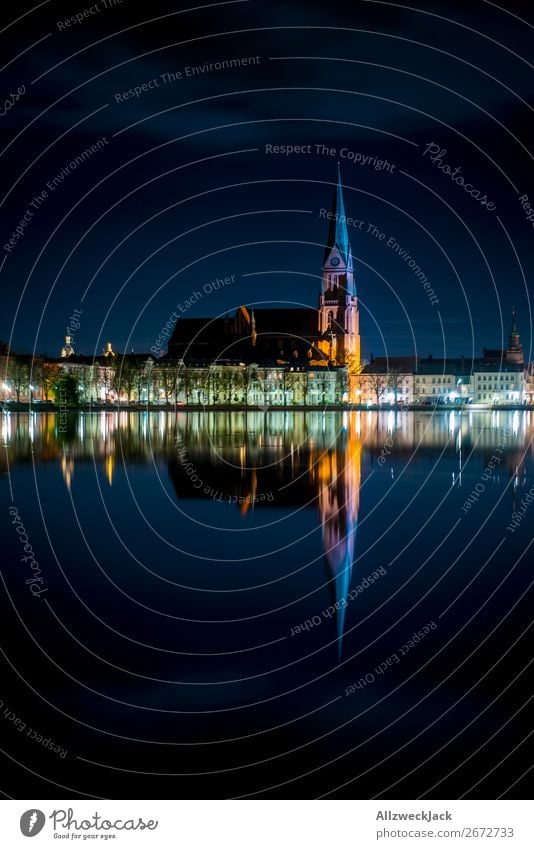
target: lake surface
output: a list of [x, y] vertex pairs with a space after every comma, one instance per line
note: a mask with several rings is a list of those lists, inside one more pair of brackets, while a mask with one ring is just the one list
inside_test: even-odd
[[1, 418], [3, 515], [1, 585], [2, 643], [0, 705], [4, 793], [20, 798], [112, 797], [116, 798], [305, 797], [531, 797], [532, 730], [532, 532], [534, 516], [533, 412], [465, 412], [460, 413], [286, 412], [73, 413], [63, 430], [55, 413], [7, 414]]

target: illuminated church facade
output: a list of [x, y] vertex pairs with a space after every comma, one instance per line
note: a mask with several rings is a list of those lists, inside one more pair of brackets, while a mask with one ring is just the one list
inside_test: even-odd
[[[85, 356], [76, 353], [71, 329], [80, 325], [73, 315], [60, 358], [53, 360], [0, 351], [0, 364], [4, 374], [0, 402], [32, 403], [53, 400], [62, 402], [69, 389], [69, 404], [131, 404], [154, 405], [274, 407], [341, 405], [349, 403], [364, 407], [477, 403], [483, 406], [534, 404], [534, 364], [525, 362], [514, 310], [507, 349], [484, 349], [482, 358], [435, 359], [412, 356], [371, 358], [371, 362], [363, 364], [361, 356], [359, 304], [352, 248], [349, 237], [339, 165], [330, 212], [325, 214], [328, 225], [322, 263], [317, 307], [254, 308], [243, 305], [232, 315], [200, 318], [180, 316], [168, 341], [167, 351], [155, 344], [149, 353], [117, 354], [109, 342], [101, 355]], [[69, 377], [69, 387], [61, 385]]]

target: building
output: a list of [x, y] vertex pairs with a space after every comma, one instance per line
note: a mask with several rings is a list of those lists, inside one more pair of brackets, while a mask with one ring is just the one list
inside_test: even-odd
[[360, 373], [350, 376], [350, 398], [353, 403], [370, 406], [393, 405], [447, 405], [478, 404], [490, 406], [530, 403], [534, 402], [534, 369], [532, 365], [525, 367], [523, 351], [514, 308], [507, 347], [503, 349], [483, 349], [483, 356], [475, 359], [459, 358], [380, 357], [363, 366]]
[[267, 407], [316, 406], [350, 404], [369, 407], [423, 405], [432, 406], [474, 404], [488, 406], [534, 403], [534, 365], [525, 363], [514, 309], [506, 348], [484, 349], [481, 358], [379, 357], [361, 365], [359, 308], [353, 258], [349, 238], [339, 165], [322, 259], [321, 285], [316, 308], [253, 308], [242, 305], [233, 315], [211, 318], [178, 318], [165, 354], [116, 354], [109, 342], [99, 356], [81, 356], [74, 351], [73, 333], [79, 328], [78, 310], [74, 311], [59, 358], [53, 359], [16, 354], [0, 346], [0, 364], [2, 368], [1, 399], [4, 404], [54, 402], [60, 406], [82, 404], [117, 404]]
[[471, 396], [473, 403], [486, 405], [515, 404], [524, 402], [526, 395], [526, 385], [524, 369], [521, 365], [512, 363], [503, 363], [505, 364], [478, 362], [472, 374]]
[[471, 387], [472, 361], [467, 360], [463, 357], [457, 358], [435, 359], [431, 356], [427, 358], [419, 360], [414, 375], [414, 403], [437, 404], [469, 402]]
[[414, 371], [417, 365], [417, 357], [379, 357], [372, 359], [370, 363], [363, 366], [360, 373], [352, 375], [350, 379], [351, 391], [351, 398], [354, 403], [375, 406], [397, 404], [406, 405], [414, 402]]
[[508, 345], [506, 349], [484, 349], [482, 358], [474, 363], [471, 389], [473, 402], [478, 404], [491, 405], [524, 403], [528, 398], [526, 378], [529, 368], [525, 368], [524, 355], [516, 322], [516, 312], [514, 307], [512, 311], [512, 321], [508, 337]]

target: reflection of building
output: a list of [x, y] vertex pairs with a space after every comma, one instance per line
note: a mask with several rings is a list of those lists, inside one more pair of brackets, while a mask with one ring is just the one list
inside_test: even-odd
[[[327, 430], [320, 418], [300, 418], [278, 433], [251, 428], [250, 423], [232, 433], [209, 428], [209, 421], [203, 420], [204, 429], [199, 435], [186, 416], [176, 442], [176, 456], [169, 461], [169, 474], [179, 498], [201, 498], [235, 504], [242, 514], [265, 507], [304, 507], [318, 510], [322, 531], [323, 548], [329, 585], [332, 591], [340, 653], [345, 621], [345, 609], [350, 588], [355, 551], [361, 478], [362, 444], [358, 434], [359, 420], [346, 414], [346, 422], [331, 422], [334, 427]], [[285, 433], [291, 436], [291, 445], [286, 444]], [[217, 450], [206, 450], [209, 445], [217, 445]]]
[[[462, 482], [464, 462], [475, 463], [478, 478], [498, 449], [503, 456], [493, 474], [503, 477], [503, 487], [514, 477], [514, 491], [522, 492], [525, 481], [525, 451], [531, 468], [534, 449], [534, 414], [526, 410], [521, 412], [453, 411], [446, 415], [406, 414], [401, 411], [336, 413], [281, 411], [263, 413], [258, 411], [206, 412], [93, 412], [71, 417], [67, 432], [61, 432], [58, 413], [3, 413], [0, 417], [0, 439], [4, 447], [0, 457], [3, 472], [30, 465], [37, 456], [41, 464], [52, 464], [60, 468], [67, 488], [84, 478], [79, 473], [81, 465], [96, 467], [101, 478], [115, 487], [114, 464], [168, 467], [169, 478], [179, 499], [204, 499], [226, 511], [230, 501], [244, 517], [264, 508], [305, 508], [308, 517], [318, 510], [324, 556], [333, 599], [317, 596], [317, 614], [328, 604], [337, 604], [337, 634], [340, 639], [345, 627], [345, 600], [359, 579], [371, 570], [363, 567], [353, 576], [361, 483], [370, 464], [391, 474], [390, 465], [412, 471], [414, 464], [448, 460], [458, 487], [473, 488]], [[511, 486], [506, 497], [512, 499]]]

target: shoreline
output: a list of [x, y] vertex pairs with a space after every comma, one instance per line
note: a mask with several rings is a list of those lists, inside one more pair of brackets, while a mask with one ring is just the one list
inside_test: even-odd
[[1, 413], [50, 413], [66, 415], [82, 413], [105, 413], [125, 412], [129, 413], [190, 412], [248, 412], [252, 413], [293, 412], [429, 412], [481, 412], [534, 411], [534, 405], [522, 404], [507, 404], [489, 405], [465, 404], [461, 405], [447, 404], [418, 404], [396, 405], [392, 404], [370, 405], [346, 404], [300, 405], [215, 405], [155, 404], [147, 405], [131, 404], [121, 405], [114, 404], [76, 405], [68, 408], [51, 403], [8, 403], [1, 403]]

